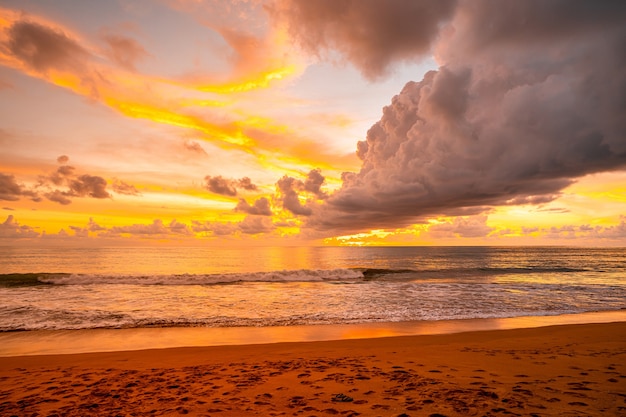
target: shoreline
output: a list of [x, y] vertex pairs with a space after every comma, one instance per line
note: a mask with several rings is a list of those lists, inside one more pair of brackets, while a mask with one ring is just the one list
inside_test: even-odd
[[258, 345], [188, 347], [76, 354], [2, 357], [0, 363], [0, 415], [56, 415], [69, 416], [132, 415], [139, 416], [178, 415], [231, 417], [245, 415], [272, 416], [383, 416], [538, 415], [542, 416], [587, 415], [626, 415], [626, 394], [622, 388], [626, 382], [626, 322], [588, 324], [566, 324], [541, 327], [456, 333], [308, 342], [288, 342]]
[[473, 319], [409, 322], [271, 327], [207, 328], [203, 327], [184, 327], [112, 329], [58, 330], [42, 330], [0, 333], [0, 358], [7, 357], [129, 351], [191, 347], [231, 346], [246, 345], [260, 345], [290, 342], [313, 342], [385, 338], [389, 337], [452, 334], [481, 331], [522, 329], [575, 324], [626, 322], [626, 310], [620, 310], [548, 316], [528, 316], [508, 318]]

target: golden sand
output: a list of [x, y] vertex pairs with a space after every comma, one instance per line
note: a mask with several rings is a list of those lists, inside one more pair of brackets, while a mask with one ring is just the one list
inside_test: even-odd
[[615, 323], [554, 326], [528, 329], [485, 331], [443, 335], [413, 336], [319, 342], [161, 349], [136, 351], [0, 358], [0, 416], [151, 416], [188, 414], [194, 416], [472, 416], [626, 416], [626, 322]]

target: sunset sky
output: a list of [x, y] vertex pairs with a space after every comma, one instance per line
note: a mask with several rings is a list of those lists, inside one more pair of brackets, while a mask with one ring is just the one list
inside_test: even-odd
[[626, 245], [626, 1], [367, 0], [54, 0], [0, 0], [0, 244], [108, 245], [133, 244], [278, 245]]

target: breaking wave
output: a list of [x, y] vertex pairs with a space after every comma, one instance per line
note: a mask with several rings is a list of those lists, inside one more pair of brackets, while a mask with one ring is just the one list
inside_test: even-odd
[[251, 282], [269, 282], [273, 283], [288, 282], [334, 282], [338, 283], [347, 282], [351, 283], [364, 281], [381, 280], [423, 280], [452, 278], [457, 279], [483, 277], [490, 277], [496, 275], [540, 274], [557, 273], [562, 274], [583, 272], [587, 270], [557, 267], [559, 268], [486, 268], [418, 269], [393, 269], [353, 268], [322, 270], [291, 270], [245, 273], [194, 274], [132, 275], [98, 274], [43, 273], [0, 274], [0, 287], [21, 287], [55, 285], [210, 285], [221, 285]]

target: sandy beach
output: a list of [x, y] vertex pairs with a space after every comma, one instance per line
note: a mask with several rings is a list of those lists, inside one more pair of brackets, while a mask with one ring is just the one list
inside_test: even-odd
[[554, 326], [529, 329], [483, 331], [453, 334], [256, 345], [202, 347], [59, 355], [0, 357], [0, 416], [150, 416], [186, 414], [196, 416], [236, 416], [249, 415], [272, 416], [455, 416], [466, 415], [489, 416], [504, 415], [549, 416], [626, 415], [626, 322]]

